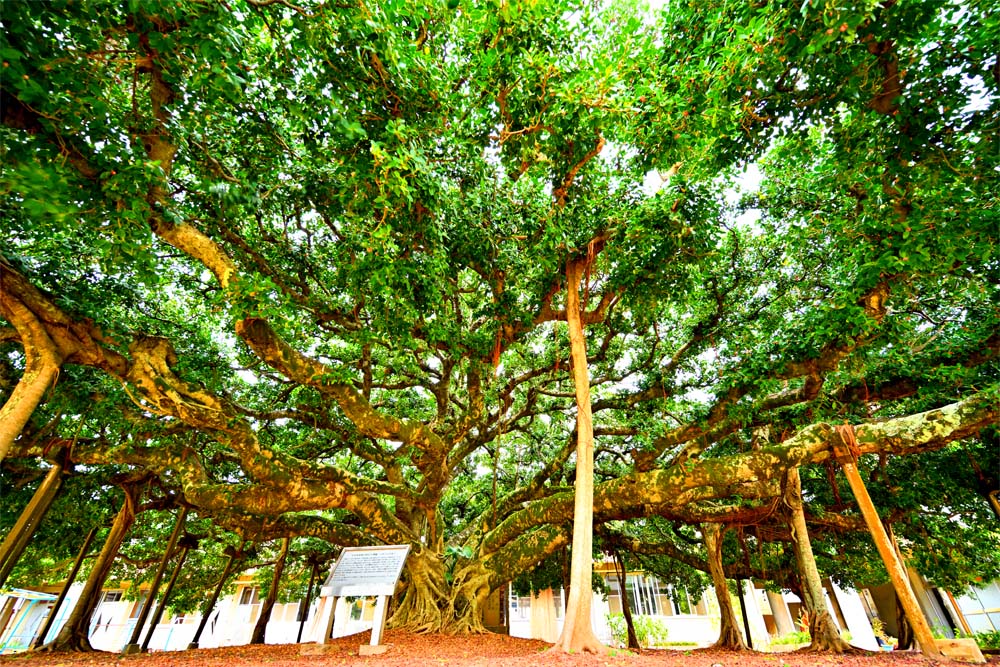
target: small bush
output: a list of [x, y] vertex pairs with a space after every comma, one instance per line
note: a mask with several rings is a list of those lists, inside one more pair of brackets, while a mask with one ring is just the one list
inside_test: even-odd
[[[664, 646], [668, 636], [668, 629], [662, 620], [652, 616], [637, 615], [633, 617], [633, 623], [640, 646], [645, 647]], [[623, 614], [609, 614], [608, 621], [613, 639], [622, 646], [627, 645], [627, 627]]]
[[805, 631], [798, 631], [775, 638], [769, 642], [773, 645], [792, 645], [812, 642], [809, 632]]
[[985, 631], [977, 632], [972, 635], [980, 649], [995, 649], [1000, 650], [1000, 631], [996, 630], [991, 631]]
[[[956, 628], [952, 631], [955, 638], [971, 638], [975, 640], [980, 649], [1000, 650], [1000, 630], [984, 631], [976, 632], [970, 635]], [[946, 630], [941, 626], [933, 626], [932, 633], [935, 638], [945, 638], [948, 636]]]

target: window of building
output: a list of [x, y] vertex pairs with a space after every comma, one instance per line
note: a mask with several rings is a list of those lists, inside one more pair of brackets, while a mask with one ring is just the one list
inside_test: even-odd
[[671, 597], [671, 587], [661, 582], [657, 581], [657, 601], [661, 615], [670, 616], [675, 615], [676, 613]]
[[690, 599], [685, 588], [673, 588], [673, 594], [671, 597], [678, 614], [692, 614]]
[[621, 602], [621, 594], [617, 579], [618, 578], [610, 576], [606, 578], [606, 585], [608, 593], [609, 612], [612, 614], [619, 614], [623, 613]]
[[660, 615], [657, 593], [659, 584], [655, 577], [644, 575], [626, 577], [626, 587], [629, 591], [630, 597], [630, 610], [637, 615]]
[[295, 617], [295, 622], [300, 622], [307, 619], [310, 610], [310, 606], [305, 604], [304, 600], [297, 604], [297, 609]]
[[528, 619], [530, 615], [531, 600], [530, 596], [519, 596], [511, 586], [510, 593], [510, 602], [511, 618], [515, 620], [521, 620]]
[[123, 595], [122, 591], [116, 590], [110, 591], [105, 591], [103, 595], [102, 602], [103, 603], [117, 602], [121, 600]]
[[240, 605], [249, 605], [259, 603], [258, 590], [256, 587], [246, 587], [242, 589], [239, 602]]
[[[670, 586], [649, 575], [640, 575], [626, 577], [626, 589], [628, 593], [630, 610], [635, 615], [708, 615], [708, 606], [704, 597], [695, 601], [683, 587]], [[605, 580], [607, 585], [609, 610], [612, 614], [622, 613], [621, 593], [616, 575], [608, 575]]]
[[148, 591], [142, 591], [139, 595], [134, 604], [130, 613], [129, 618], [133, 619], [138, 618], [143, 607], [148, 597]]
[[350, 619], [353, 621], [368, 621], [373, 619], [376, 597], [348, 597], [347, 602], [350, 606]]

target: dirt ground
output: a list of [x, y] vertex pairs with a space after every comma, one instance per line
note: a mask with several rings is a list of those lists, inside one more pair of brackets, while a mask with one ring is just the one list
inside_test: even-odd
[[[0, 665], [14, 667], [331, 667], [342, 665], [355, 665], [367, 667], [530, 667], [536, 665], [559, 667], [821, 667], [829, 666], [862, 667], [929, 667], [940, 664], [922, 657], [920, 653], [900, 652], [842, 656], [799, 652], [789, 653], [726, 652], [708, 649], [686, 650], [647, 650], [637, 654], [611, 649], [607, 655], [545, 653], [550, 646], [542, 641], [520, 639], [496, 634], [468, 637], [411, 634], [388, 631], [383, 642], [389, 647], [383, 655], [359, 656], [359, 645], [370, 640], [367, 633], [339, 639], [329, 646], [325, 655], [300, 655], [300, 645], [243, 646], [176, 652], [164, 652], [124, 657], [109, 653], [74, 654], [70, 653], [9, 655], [0, 657]], [[1000, 667], [1000, 656], [989, 656], [990, 667]]]

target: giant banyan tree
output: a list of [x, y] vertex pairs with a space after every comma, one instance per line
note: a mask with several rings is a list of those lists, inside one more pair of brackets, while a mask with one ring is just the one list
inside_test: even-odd
[[[250, 0], [107, 2], [7, 2], [3, 13], [0, 231], [0, 476], [21, 484], [56, 460], [103, 489], [115, 475], [154, 480], [198, 516], [252, 541], [309, 536], [337, 545], [410, 544], [412, 549], [391, 624], [417, 631], [478, 632], [490, 592], [570, 549], [576, 490], [591, 485], [596, 552], [610, 547], [707, 573], [717, 552], [730, 576], [763, 578], [804, 591], [815, 569], [846, 581], [885, 577], [835, 454], [851, 424], [853, 454], [880, 511], [911, 560], [942, 586], [1000, 574], [996, 508], [1000, 379], [1000, 64], [991, 14], [956, 0], [840, 4], [719, 0], [651, 8], [628, 2], [377, 3]], [[5, 530], [22, 510], [8, 501]]]

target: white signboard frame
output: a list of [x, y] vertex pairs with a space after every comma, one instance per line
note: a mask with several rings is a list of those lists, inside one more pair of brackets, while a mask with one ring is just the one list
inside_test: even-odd
[[371, 547], [348, 547], [343, 549], [321, 590], [321, 601], [320, 613], [323, 617], [320, 626], [322, 633], [318, 643], [330, 643], [334, 620], [334, 612], [338, 597], [358, 597], [377, 596], [370, 646], [379, 646], [384, 629], [389, 598], [394, 592], [410, 549], [410, 545], [390, 545]]

